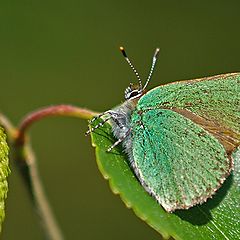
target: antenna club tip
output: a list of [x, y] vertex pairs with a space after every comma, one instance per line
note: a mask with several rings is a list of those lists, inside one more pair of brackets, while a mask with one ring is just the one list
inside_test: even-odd
[[127, 58], [127, 55], [123, 47], [121, 45], [120, 50], [125, 58]]
[[156, 48], [154, 55], [154, 58], [156, 58], [160, 50], [160, 48]]

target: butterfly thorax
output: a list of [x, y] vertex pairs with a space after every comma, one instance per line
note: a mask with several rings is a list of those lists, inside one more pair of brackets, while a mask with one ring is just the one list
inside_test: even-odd
[[132, 114], [135, 109], [138, 102], [139, 98], [135, 98], [135, 99], [126, 100], [125, 102], [111, 110], [112, 114], [111, 113], [112, 117], [110, 122], [111, 123], [114, 136], [118, 139], [123, 139], [122, 144], [124, 148], [125, 151], [128, 155], [131, 154], [131, 150], [132, 146], [131, 141], [131, 120]]

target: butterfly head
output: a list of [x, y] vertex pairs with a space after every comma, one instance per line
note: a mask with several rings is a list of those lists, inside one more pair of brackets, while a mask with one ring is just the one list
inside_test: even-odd
[[131, 83], [130, 82], [130, 86], [125, 89], [125, 100], [127, 100], [139, 97], [142, 95], [142, 91], [140, 90], [138, 86], [134, 85]]
[[156, 62], [159, 51], [159, 48], [156, 49], [152, 60], [152, 63], [149, 74], [146, 81], [145, 85], [143, 87], [141, 79], [136, 69], [132, 63], [127, 56], [127, 55], [123, 47], [120, 47], [120, 51], [121, 51], [124, 57], [132, 69], [136, 76], [138, 80], [138, 84], [137, 86], [130, 83], [130, 86], [125, 89], [125, 100], [128, 100], [137, 98], [143, 95], [148, 84], [151, 78]]

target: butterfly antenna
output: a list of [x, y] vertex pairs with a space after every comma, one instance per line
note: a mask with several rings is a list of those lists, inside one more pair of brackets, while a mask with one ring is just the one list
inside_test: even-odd
[[140, 77], [136, 69], [131, 62], [127, 56], [127, 55], [123, 47], [120, 47], [120, 51], [121, 51], [124, 57], [132, 69], [136, 76], [138, 80], [139, 85], [139, 89], [141, 92], [143, 88], [142, 87], [142, 82]]
[[158, 55], [158, 54], [160, 50], [158, 47], [155, 51], [154, 55], [153, 56], [152, 63], [149, 74], [147, 78], [146, 82], [142, 90], [144, 90], [147, 86], [152, 76], [156, 63]]

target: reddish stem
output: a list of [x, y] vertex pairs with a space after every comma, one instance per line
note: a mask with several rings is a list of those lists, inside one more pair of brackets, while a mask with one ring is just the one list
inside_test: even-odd
[[81, 108], [75, 106], [69, 105], [55, 105], [57, 106], [52, 106], [43, 108], [35, 111], [27, 115], [22, 121], [19, 126], [18, 130], [18, 134], [16, 142], [20, 144], [23, 144], [25, 140], [25, 133], [28, 128], [35, 122], [43, 118], [51, 116], [66, 116], [77, 117], [83, 119], [89, 119], [98, 114], [97, 112], [94, 112], [90, 110]]
[[43, 189], [37, 167], [36, 163], [36, 159], [34, 154], [31, 148], [29, 143], [25, 141], [26, 132], [29, 127], [35, 122], [43, 118], [51, 116], [68, 116], [77, 117], [83, 119], [89, 119], [98, 114], [98, 113], [85, 109], [69, 105], [55, 105], [57, 106], [46, 107], [33, 112], [29, 114], [24, 118], [20, 124], [17, 130], [6, 117], [0, 113], [0, 126], [3, 126], [7, 133], [8, 139], [11, 144], [15, 154], [13, 154], [14, 159], [16, 163], [30, 195], [33, 203], [39, 216], [40, 221], [44, 230], [47, 239], [56, 240], [63, 240], [63, 236], [60, 229], [57, 224]]

